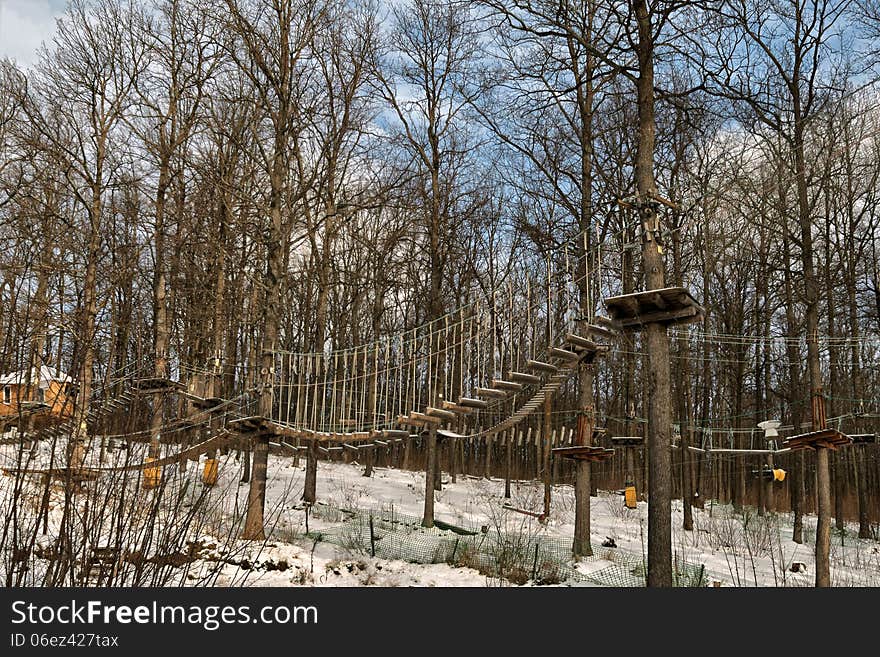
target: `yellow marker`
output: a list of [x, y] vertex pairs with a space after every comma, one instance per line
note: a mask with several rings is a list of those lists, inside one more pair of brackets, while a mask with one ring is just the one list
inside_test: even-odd
[[633, 509], [637, 508], [636, 489], [634, 486], [627, 486], [625, 489], [625, 507]]
[[205, 463], [202, 480], [204, 485], [212, 486], [217, 483], [219, 467], [218, 459], [214, 458], [208, 458]]
[[783, 469], [775, 469], [771, 472], [773, 472], [773, 479], [776, 481], [782, 481], [785, 479], [786, 473]]
[[[152, 489], [158, 487], [161, 479], [161, 466], [149, 466], [144, 468], [144, 475], [142, 483], [142, 487], [145, 489]], [[156, 459], [148, 456], [145, 463], [149, 463], [155, 461]]]

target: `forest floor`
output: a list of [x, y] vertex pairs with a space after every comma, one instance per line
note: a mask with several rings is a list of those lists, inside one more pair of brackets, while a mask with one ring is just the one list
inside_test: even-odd
[[[454, 483], [444, 472], [442, 490], [435, 494], [435, 517], [440, 527], [429, 531], [417, 527], [424, 505], [424, 473], [378, 467], [366, 478], [361, 464], [319, 461], [316, 505], [309, 508], [301, 502], [305, 459], [273, 454], [269, 460], [266, 507], [267, 541], [237, 540], [249, 485], [239, 483], [241, 468], [232, 454], [222, 457], [218, 484], [205, 490], [199, 481], [205, 457], [181, 471], [168, 467], [191, 499], [175, 509], [193, 509], [196, 496], [207, 511], [203, 522], [187, 525], [186, 544], [198, 546], [183, 563], [166, 566], [161, 585], [268, 586], [463, 586], [558, 585], [595, 586], [609, 583], [596, 573], [631, 572], [643, 566], [648, 540], [647, 502], [639, 502], [637, 509], [626, 509], [620, 491], [600, 491], [591, 500], [592, 557], [573, 562], [568, 555], [574, 528], [574, 493], [570, 483], [553, 486], [550, 518], [543, 522], [520, 511], [541, 512], [543, 505], [543, 484], [532, 481], [512, 482], [510, 499], [504, 499], [504, 480], [459, 475]], [[704, 509], [694, 509], [694, 530], [682, 530], [682, 505], [673, 500], [673, 549], [676, 560], [700, 569], [700, 585], [751, 587], [813, 586], [815, 516], [804, 517], [804, 544], [792, 542], [792, 513], [758, 514], [752, 507], [736, 513], [731, 506], [707, 503]], [[407, 526], [403, 548], [435, 550], [470, 539], [472, 546], [485, 535], [512, 537], [519, 546], [554, 545], [559, 562], [554, 578], [538, 577], [538, 550], [535, 546], [533, 571], [527, 566], [515, 578], [485, 568], [474, 560], [437, 558], [430, 553], [420, 560], [382, 557], [382, 551], [401, 537], [387, 529], [394, 523]], [[848, 524], [845, 534], [832, 529], [831, 561], [833, 586], [880, 586], [880, 542], [857, 538], [857, 527]], [[51, 545], [60, 524], [63, 493], [53, 487], [47, 534], [37, 536], [36, 547]], [[8, 515], [15, 477], [0, 476], [0, 508]], [[0, 446], [0, 466], [9, 467], [14, 461], [14, 445]], [[143, 445], [110, 453], [109, 462], [129, 458]], [[371, 541], [364, 519], [376, 520], [376, 541]], [[86, 532], [95, 544], [101, 543], [101, 531]], [[157, 555], [169, 547], [156, 542], [151, 548]], [[34, 557], [33, 572], [38, 573], [45, 567]], [[167, 522], [162, 514], [151, 522]], [[40, 486], [35, 480], [24, 487]]]

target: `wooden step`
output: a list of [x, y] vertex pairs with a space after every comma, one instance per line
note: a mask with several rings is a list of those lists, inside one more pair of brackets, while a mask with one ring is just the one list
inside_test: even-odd
[[492, 384], [493, 388], [510, 391], [517, 392], [521, 391], [523, 387], [522, 384], [517, 383], [503, 380], [499, 379], [493, 379]]
[[537, 384], [541, 383], [541, 378], [535, 375], [521, 372], [511, 371], [508, 376], [513, 380], [519, 383], [528, 384]]
[[552, 347], [548, 349], [548, 355], [563, 359], [572, 360], [580, 360], [580, 355], [572, 351], [571, 351], [557, 347]]
[[396, 420], [397, 424], [419, 428], [424, 427], [426, 423], [422, 420], [418, 420], [408, 416], [398, 416]]
[[475, 390], [476, 394], [486, 397], [498, 398], [502, 398], [507, 397], [508, 393], [505, 391], [489, 388], [476, 388]]
[[597, 349], [596, 343], [592, 340], [573, 333], [567, 333], [565, 337], [565, 342], [575, 347], [582, 349], [593, 351]]
[[418, 412], [412, 411], [409, 416], [413, 419], [420, 420], [426, 423], [436, 426], [442, 423], [442, 419], [438, 417], [432, 416]]
[[425, 414], [448, 420], [452, 420], [456, 419], [456, 414], [451, 411], [433, 407], [428, 407]]
[[614, 323], [611, 319], [603, 316], [596, 316], [593, 323], [587, 325], [587, 332], [593, 335], [606, 338], [612, 338], [616, 336], [618, 332]]
[[533, 360], [528, 360], [527, 365], [529, 368], [541, 371], [549, 372], [554, 373], [558, 372], [558, 367], [549, 363]]
[[408, 431], [388, 429], [381, 430], [381, 433], [384, 438], [395, 439], [405, 439], [409, 437], [409, 433]]
[[462, 397], [458, 402], [460, 406], [479, 409], [484, 409], [488, 407], [488, 403], [484, 400]]
[[442, 409], [458, 414], [471, 414], [474, 409], [457, 404], [453, 402], [447, 401], [442, 401]]

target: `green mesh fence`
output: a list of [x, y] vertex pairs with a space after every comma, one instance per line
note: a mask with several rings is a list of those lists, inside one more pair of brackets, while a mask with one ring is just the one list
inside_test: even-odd
[[[521, 584], [531, 581], [537, 584], [567, 583], [619, 587], [645, 587], [645, 566], [642, 557], [619, 549], [614, 550], [593, 546], [593, 556], [583, 558], [581, 562], [613, 561], [609, 566], [590, 572], [581, 572], [574, 567], [571, 550], [571, 540], [481, 528], [460, 523], [453, 526], [438, 520], [434, 528], [421, 527], [421, 518], [384, 509], [354, 510], [321, 504], [311, 507], [311, 516], [337, 525], [307, 534], [312, 539], [336, 544], [351, 552], [417, 563], [443, 563], [474, 568], [487, 576]], [[707, 584], [703, 566], [676, 559], [673, 567], [674, 585], [682, 587], [699, 587]]]

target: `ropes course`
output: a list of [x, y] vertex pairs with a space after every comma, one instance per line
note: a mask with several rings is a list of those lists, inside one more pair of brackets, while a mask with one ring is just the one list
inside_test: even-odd
[[[614, 342], [620, 332], [653, 320], [668, 323], [668, 336], [674, 341], [750, 347], [759, 345], [780, 347], [805, 341], [797, 336], [735, 335], [675, 326], [703, 318], [703, 311], [682, 287], [618, 296], [620, 263], [611, 261], [615, 251], [587, 241], [588, 231], [582, 231], [549, 254], [538, 272], [526, 265], [509, 276], [508, 282], [429, 322], [359, 345], [320, 352], [272, 350], [274, 365], [269, 377], [249, 363], [231, 363], [219, 368], [219, 358], [206, 366], [180, 362], [174, 369], [180, 380], [155, 376], [152, 367], [128, 368], [107, 375], [104, 386], [96, 390], [84, 421], [95, 426], [112, 413], [130, 413], [136, 404], [153, 400], [177, 400], [173, 407], [185, 410], [157, 427], [103, 435], [104, 440], [143, 441], [160, 434], [169, 443], [179, 433], [181, 446], [173, 453], [141, 463], [107, 467], [79, 467], [80, 472], [94, 476], [107, 472], [155, 469], [215, 452], [234, 443], [273, 436], [296, 442], [285, 446], [305, 450], [301, 443], [336, 444], [355, 451], [412, 439], [432, 429], [445, 438], [484, 440], [513, 429], [542, 408], [547, 400], [560, 391], [584, 363], [592, 363], [597, 356], [644, 356], [646, 352]], [[742, 427], [710, 427], [678, 422], [677, 431], [691, 430], [702, 434], [702, 444], [689, 450], [703, 453], [775, 452], [733, 449], [732, 435], [756, 432]], [[827, 337], [819, 338], [825, 345], [880, 344], [877, 336]], [[73, 434], [77, 428], [71, 418], [44, 431], [40, 437], [55, 440]], [[259, 401], [268, 386], [272, 398], [271, 413], [262, 416]], [[60, 475], [64, 469], [6, 469], [10, 472]], [[712, 446], [712, 435], [730, 435], [728, 448]], [[600, 298], [613, 318], [596, 315]], [[200, 431], [201, 441], [186, 445], [190, 431]], [[620, 243], [628, 231], [623, 230], [606, 238]], [[232, 390], [219, 382], [232, 371]], [[866, 415], [852, 413], [832, 418], [839, 426], [842, 419]], [[644, 423], [646, 419], [631, 416], [618, 421]], [[227, 397], [213, 396], [221, 388], [233, 393]], [[592, 419], [616, 419], [594, 411]], [[709, 357], [715, 363], [724, 362], [716, 354]]]

